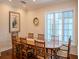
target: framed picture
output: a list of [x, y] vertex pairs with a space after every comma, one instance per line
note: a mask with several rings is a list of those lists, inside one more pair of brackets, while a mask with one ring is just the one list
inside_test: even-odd
[[33, 20], [34, 25], [37, 25], [35, 26], [39, 25], [39, 20], [36, 16]]
[[20, 30], [20, 13], [11, 11], [9, 13], [9, 30], [10, 34], [12, 32], [19, 32]]

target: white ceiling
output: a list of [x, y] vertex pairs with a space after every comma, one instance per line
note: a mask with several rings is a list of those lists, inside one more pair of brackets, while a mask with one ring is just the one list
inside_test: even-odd
[[[72, 0], [36, 0], [36, 2], [33, 2], [33, 0], [13, 0], [10, 2], [8, 1], [10, 0], [0, 0], [0, 2], [6, 3], [10, 3], [11, 5], [16, 5], [14, 6], [22, 7], [28, 9], [40, 8], [48, 5], [57, 3], [68, 2]], [[27, 3], [25, 4], [21, 3], [21, 1], [25, 1]]]

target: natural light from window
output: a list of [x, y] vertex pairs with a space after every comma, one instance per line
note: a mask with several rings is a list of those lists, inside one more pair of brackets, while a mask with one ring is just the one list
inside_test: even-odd
[[70, 36], [71, 36], [71, 40], [73, 41], [73, 36], [74, 38], [73, 31], [73, 11], [66, 11], [62, 12], [50, 12], [46, 14], [45, 19], [45, 38], [47, 41], [51, 41], [52, 38], [57, 37], [60, 39], [58, 40], [65, 42], [63, 43], [67, 43]]

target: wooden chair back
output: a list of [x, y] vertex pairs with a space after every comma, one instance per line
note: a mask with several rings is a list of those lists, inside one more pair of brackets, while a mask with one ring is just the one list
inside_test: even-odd
[[32, 33], [28, 33], [28, 38], [32, 38], [33, 39], [34, 38], [34, 34]]
[[44, 59], [45, 59], [45, 51], [46, 51], [45, 46], [45, 42], [43, 42], [35, 41], [36, 51], [37, 58], [38, 56], [43, 57], [44, 57]]
[[27, 50], [26, 52], [27, 48], [27, 42], [26, 38], [24, 38], [20, 37], [21, 43], [21, 57], [22, 59], [26, 59], [27, 55]]
[[12, 58], [15, 59], [14, 57], [18, 58], [16, 59], [21, 59], [21, 50], [20, 39], [18, 37], [18, 32], [13, 32], [12, 34], [11, 32], [12, 42]]
[[71, 35], [68, 42], [68, 48], [67, 55], [67, 59], [71, 59], [70, 58], [69, 54], [70, 52], [71, 41]]
[[[71, 35], [68, 40], [68, 44], [65, 45], [64, 43], [63, 46], [59, 49], [62, 51], [66, 51], [67, 52], [66, 57], [68, 59], [70, 59], [69, 52], [70, 54], [70, 50], [71, 42]], [[63, 57], [63, 56], [62, 55], [62, 57]]]
[[20, 38], [21, 42], [21, 48], [22, 50], [26, 50], [27, 48], [26, 49], [27, 43], [27, 42], [26, 38], [21, 38], [23, 37]]
[[12, 34], [11, 32], [12, 44], [15, 44], [17, 41], [18, 37], [18, 33], [17, 32], [13, 32]]
[[25, 43], [26, 45], [27, 41], [26, 38], [24, 38], [20, 37], [20, 40], [23, 45]]
[[40, 40], [44, 40], [44, 34], [38, 34], [38, 39]]

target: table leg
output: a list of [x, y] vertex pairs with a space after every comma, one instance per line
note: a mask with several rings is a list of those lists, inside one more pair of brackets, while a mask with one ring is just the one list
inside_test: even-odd
[[48, 49], [46, 49], [46, 53], [48, 53]]
[[57, 53], [58, 49], [54, 49], [53, 51], [54, 55], [54, 59], [58, 59]]
[[51, 50], [51, 59], [52, 59], [52, 48]]
[[54, 59], [56, 59], [56, 54], [57, 54], [55, 50], [53, 51], [54, 53]]

